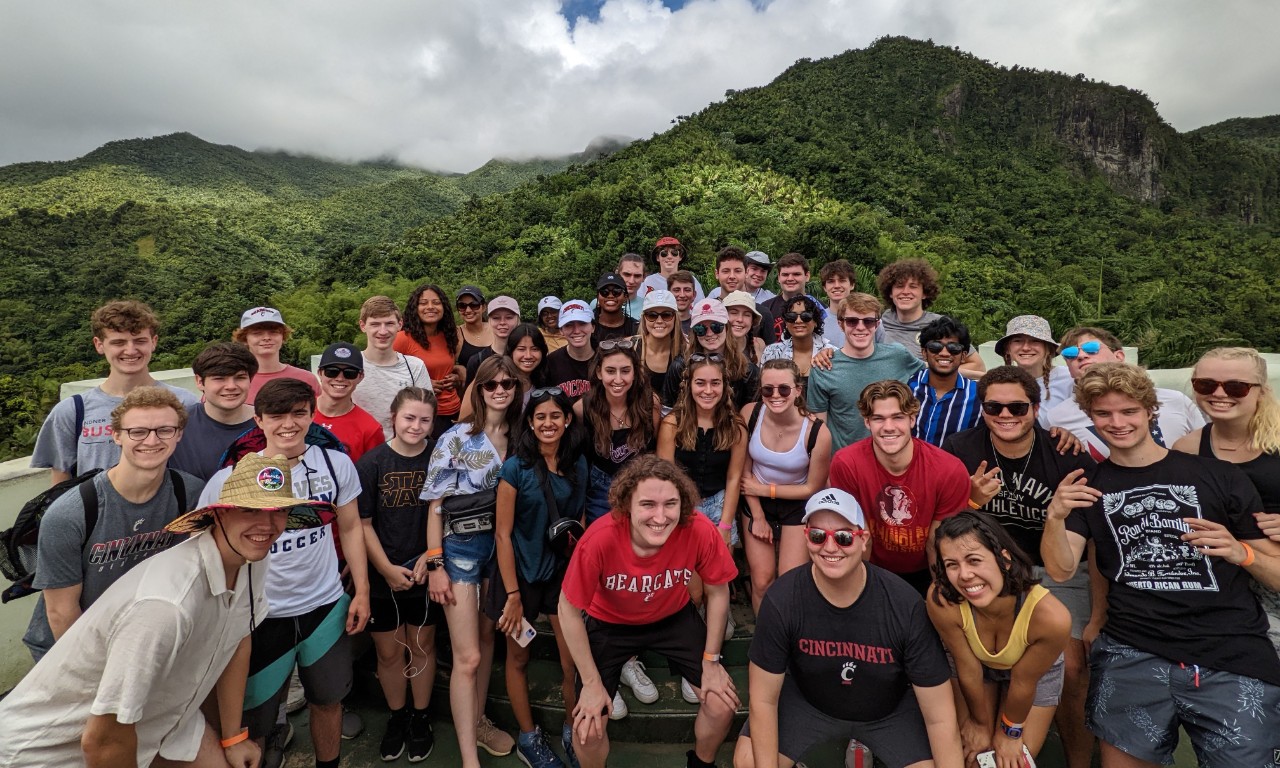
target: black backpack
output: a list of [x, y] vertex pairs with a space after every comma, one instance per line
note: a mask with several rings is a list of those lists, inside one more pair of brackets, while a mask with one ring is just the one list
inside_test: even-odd
[[[54, 485], [26, 503], [18, 513], [13, 527], [0, 532], [0, 572], [13, 583], [0, 594], [0, 602], [4, 603], [41, 591], [32, 586], [37, 557], [39, 530], [44, 515], [52, 503], [73, 488], [78, 488], [85, 514], [85, 538], [81, 546], [86, 546], [98, 520], [99, 502], [96, 486], [92, 480], [104, 470], [95, 469]], [[186, 490], [181, 474], [170, 468], [168, 472], [180, 513], [186, 509]]]

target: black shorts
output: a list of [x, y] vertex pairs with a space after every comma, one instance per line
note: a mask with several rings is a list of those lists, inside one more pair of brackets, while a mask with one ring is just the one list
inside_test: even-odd
[[780, 499], [760, 498], [759, 500], [767, 521], [773, 526], [797, 526], [802, 525], [802, 519], [804, 515], [807, 500], [801, 499]]
[[369, 632], [393, 632], [401, 626], [437, 626], [443, 618], [443, 609], [432, 603], [426, 588], [399, 592], [392, 592], [388, 595], [370, 596], [371, 615], [367, 625]]
[[[561, 589], [567, 566], [560, 566], [549, 580], [530, 583], [518, 576], [517, 580], [522, 604], [522, 612], [525, 619], [532, 622], [541, 614], [549, 617], [557, 614]], [[497, 622], [505, 608], [506, 594], [500, 577], [496, 572], [490, 580], [489, 588], [482, 609], [486, 616]]]
[[[665, 656], [672, 674], [684, 677], [695, 687], [701, 687], [702, 655], [706, 644], [707, 626], [691, 602], [673, 614], [650, 624], [632, 625], [608, 623], [587, 615], [585, 619], [592, 656], [606, 690], [611, 700], [617, 690], [623, 665], [634, 656], [649, 651]], [[581, 690], [580, 678], [576, 684], [576, 690]]]

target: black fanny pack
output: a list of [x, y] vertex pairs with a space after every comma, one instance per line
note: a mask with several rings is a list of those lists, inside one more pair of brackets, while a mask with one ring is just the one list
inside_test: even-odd
[[[581, 519], [581, 509], [577, 518], [563, 516], [551, 490], [548, 478], [545, 473], [540, 477], [541, 485], [548, 511], [550, 520], [547, 530], [548, 544], [553, 554], [563, 562], [568, 562], [579, 540], [586, 531]], [[579, 478], [578, 482], [586, 482], [585, 478]]]
[[496, 489], [469, 494], [448, 496], [442, 499], [441, 506], [446, 516], [445, 527], [454, 534], [462, 535], [493, 531], [496, 509]]

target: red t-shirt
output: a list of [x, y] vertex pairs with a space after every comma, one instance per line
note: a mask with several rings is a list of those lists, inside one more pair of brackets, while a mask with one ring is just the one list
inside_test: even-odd
[[829, 479], [830, 485], [851, 493], [863, 508], [872, 537], [871, 562], [899, 575], [923, 571], [928, 564], [926, 551], [931, 524], [954, 515], [966, 508], [970, 490], [969, 474], [959, 459], [918, 438], [913, 439], [913, 458], [906, 472], [899, 476], [892, 475], [882, 467], [875, 457], [871, 438], [866, 438], [838, 451], [832, 458]]
[[[416, 357], [423, 361], [432, 380], [438, 380], [451, 373], [456, 362], [454, 353], [449, 352], [442, 332], [429, 337], [430, 349], [425, 348], [402, 329], [397, 335], [393, 343], [393, 349], [398, 352]], [[460, 412], [461, 398], [457, 389], [444, 389], [436, 386], [434, 389], [437, 400], [437, 414], [443, 416], [455, 416]]]
[[709, 585], [726, 584], [738, 574], [729, 549], [711, 521], [702, 514], [694, 514], [688, 524], [677, 526], [658, 554], [643, 558], [636, 555], [631, 543], [630, 519], [607, 516], [589, 527], [574, 552], [562, 585], [563, 594], [572, 604], [585, 610], [588, 615], [605, 622], [630, 625], [650, 624], [677, 612], [689, 602], [688, 583], [695, 572]]
[[348, 454], [353, 462], [357, 461], [365, 452], [385, 442], [385, 437], [379, 422], [359, 406], [353, 406], [352, 410], [342, 416], [334, 417], [327, 416], [317, 408], [313, 421], [333, 433], [347, 449]]

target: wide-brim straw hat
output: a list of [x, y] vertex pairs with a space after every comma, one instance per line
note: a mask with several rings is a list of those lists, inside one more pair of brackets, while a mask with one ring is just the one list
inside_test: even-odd
[[186, 513], [166, 525], [165, 530], [174, 533], [193, 533], [211, 526], [216, 512], [225, 509], [289, 510], [285, 530], [295, 530], [323, 526], [334, 518], [334, 508], [330, 502], [299, 499], [292, 495], [291, 473], [286, 456], [267, 458], [251, 452], [243, 457], [235, 466], [223, 486], [217, 502]]
[[1051, 356], [1056, 355], [1058, 344], [1052, 333], [1050, 324], [1047, 320], [1039, 316], [1031, 315], [1023, 315], [1015, 317], [1008, 322], [1005, 335], [995, 343], [995, 353], [1003, 358], [1005, 348], [1009, 339], [1015, 336], [1024, 335], [1047, 343], [1051, 351]]

